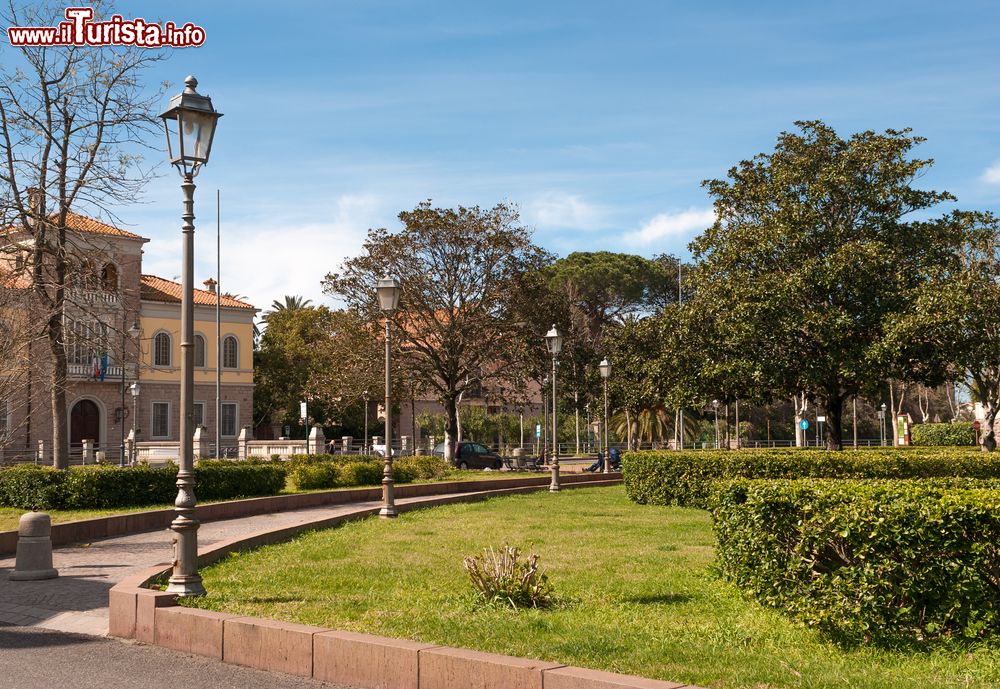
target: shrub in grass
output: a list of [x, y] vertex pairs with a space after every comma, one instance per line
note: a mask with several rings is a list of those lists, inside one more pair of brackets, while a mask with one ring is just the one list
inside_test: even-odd
[[508, 606], [515, 608], [528, 607], [541, 608], [549, 606], [552, 601], [552, 587], [545, 574], [538, 565], [539, 556], [532, 549], [526, 557], [521, 559], [521, 549], [505, 544], [498, 552], [491, 546], [485, 549], [482, 555], [464, 558], [464, 566], [479, 597], [488, 604]]
[[337, 467], [339, 485], [346, 486], [364, 486], [381, 484], [383, 476], [383, 463], [379, 461], [353, 461], [342, 464]]
[[801, 449], [778, 449], [723, 451], [664, 451], [628, 452], [623, 458], [623, 479], [627, 494], [635, 503], [708, 507], [713, 481], [743, 478], [856, 478], [860, 479], [901, 478], [965, 477], [988, 479], [1000, 478], [1000, 454], [983, 454], [972, 448], [877, 448], [835, 452]]
[[719, 569], [728, 579], [762, 603], [782, 609], [840, 642], [901, 646], [941, 639], [977, 639], [1000, 636], [1000, 482], [962, 479], [935, 479], [904, 481], [809, 480], [734, 481], [717, 490], [713, 515]]
[[398, 459], [394, 463], [394, 468], [405, 468], [412, 473], [414, 480], [430, 480], [443, 478], [450, 466], [442, 458], [428, 455], [421, 456], [409, 456]]
[[[176, 467], [164, 468], [152, 468], [146, 465], [126, 468], [104, 465], [98, 466], [75, 467], [65, 473], [61, 508], [72, 509], [108, 509], [120, 506], [148, 505], [172, 502], [176, 493]], [[196, 492], [200, 500], [204, 499], [200, 484]]]
[[914, 446], [971, 446], [976, 444], [976, 432], [971, 422], [956, 422], [954, 423], [925, 423], [912, 425], [910, 430], [911, 436], [911, 441]]
[[289, 467], [288, 472], [289, 481], [294, 488], [299, 490], [330, 489], [338, 486], [339, 476], [338, 465], [332, 462], [310, 464], [306, 463], [298, 463]]

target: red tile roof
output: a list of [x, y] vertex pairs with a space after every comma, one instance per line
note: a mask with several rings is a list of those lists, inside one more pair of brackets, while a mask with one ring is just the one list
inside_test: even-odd
[[[66, 218], [67, 228], [84, 233], [98, 234], [125, 237], [135, 239], [146, 239], [139, 235], [113, 226], [86, 216], [81, 215], [68, 210]], [[54, 214], [49, 217], [53, 219], [57, 216]]]
[[[174, 303], [180, 303], [182, 294], [182, 284], [152, 275], [141, 275], [141, 299], [147, 301]], [[194, 288], [194, 304], [199, 305], [214, 306], [216, 302], [216, 293]], [[256, 309], [252, 304], [223, 295], [220, 300], [221, 307], [247, 309]]]

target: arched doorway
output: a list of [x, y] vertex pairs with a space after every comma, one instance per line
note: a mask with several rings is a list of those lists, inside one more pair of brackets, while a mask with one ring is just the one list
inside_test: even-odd
[[70, 416], [70, 442], [72, 447], [78, 447], [84, 439], [90, 439], [94, 441], [95, 447], [100, 444], [100, 411], [97, 404], [93, 400], [84, 399], [79, 401], [73, 406]]

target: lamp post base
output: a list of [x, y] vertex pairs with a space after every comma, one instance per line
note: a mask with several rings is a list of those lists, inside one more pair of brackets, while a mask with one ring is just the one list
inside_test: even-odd
[[561, 489], [559, 479], [559, 466], [558, 459], [555, 458], [551, 466], [551, 481], [549, 489], [550, 492], [559, 492]]
[[171, 576], [166, 592], [176, 594], [181, 597], [198, 597], [205, 596], [207, 592], [204, 586], [200, 575], [196, 574], [176, 578]]

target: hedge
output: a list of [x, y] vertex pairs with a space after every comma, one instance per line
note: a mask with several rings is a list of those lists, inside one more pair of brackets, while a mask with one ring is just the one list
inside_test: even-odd
[[924, 423], [912, 425], [910, 430], [911, 442], [914, 446], [971, 446], [976, 444], [976, 432], [971, 422], [956, 422], [952, 423]]
[[[106, 465], [74, 467], [67, 471], [27, 464], [0, 469], [0, 507], [23, 509], [102, 509], [172, 503], [176, 496], [177, 465], [121, 467]], [[383, 459], [372, 456], [346, 455], [301, 455], [288, 462], [253, 460], [235, 462], [222, 460], [200, 460], [195, 467], [195, 493], [199, 501], [232, 499], [279, 494], [285, 487], [288, 479], [295, 488], [303, 490], [380, 484], [382, 479]], [[441, 478], [448, 467], [441, 458], [429, 457], [404, 457], [394, 461], [394, 480], [398, 483], [407, 483], [419, 479]]]
[[[123, 467], [101, 465], [74, 467], [65, 472], [32, 464], [0, 469], [0, 506], [22, 509], [101, 509], [171, 503], [176, 497], [176, 466], [152, 467], [147, 466]], [[195, 467], [196, 495], [199, 500], [221, 500], [277, 494], [285, 487], [285, 468], [278, 463], [248, 461], [244, 462], [202, 461]]]
[[839, 452], [791, 448], [729, 451], [664, 451], [628, 452], [623, 458], [623, 479], [627, 494], [635, 502], [645, 504], [707, 507], [713, 481], [743, 478], [855, 478], [859, 479], [961, 477], [988, 479], [1000, 478], [1000, 453], [985, 454], [973, 449], [945, 448], [897, 448], [846, 450]]
[[718, 565], [723, 575], [764, 604], [780, 608], [836, 640], [846, 644], [869, 643], [890, 646], [910, 646], [943, 639], [968, 640], [1000, 635], [1000, 577], [996, 568], [1000, 557], [1000, 481], [938, 480], [909, 481], [799, 480], [732, 481], [718, 489], [713, 513]]

